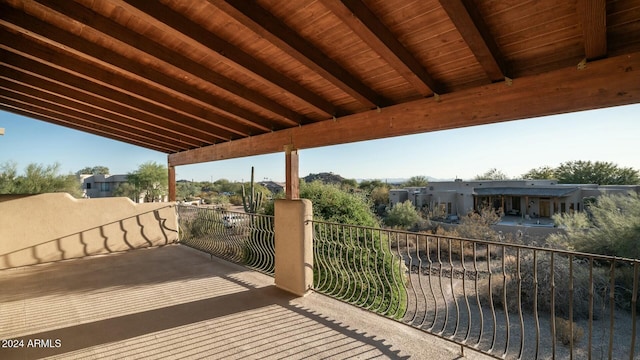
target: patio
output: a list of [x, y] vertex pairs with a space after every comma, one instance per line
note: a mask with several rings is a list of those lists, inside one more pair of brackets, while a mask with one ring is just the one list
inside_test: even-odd
[[[0, 310], [4, 320], [0, 325], [0, 339], [24, 339], [24, 347], [20, 349], [0, 349], [0, 359], [61, 358], [365, 358], [421, 358], [460, 359], [460, 347], [412, 328], [313, 292], [302, 298], [293, 297], [273, 286], [273, 278], [221, 260], [182, 245], [159, 247], [11, 269], [0, 270]], [[46, 348], [26, 347], [36, 339], [51, 339]], [[480, 354], [466, 354], [476, 359]]]

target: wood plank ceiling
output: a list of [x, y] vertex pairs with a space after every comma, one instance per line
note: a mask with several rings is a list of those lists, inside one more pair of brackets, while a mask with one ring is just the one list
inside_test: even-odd
[[541, 115], [640, 102], [640, 0], [523, 0], [519, 1], [493, 0], [210, 0], [206, 1], [92, 0], [0, 0], [0, 109], [167, 153], [173, 165], [281, 151], [284, 145], [311, 147], [501, 121]]

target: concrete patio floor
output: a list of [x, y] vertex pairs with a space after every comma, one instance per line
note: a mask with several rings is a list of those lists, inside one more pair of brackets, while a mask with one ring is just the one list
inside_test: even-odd
[[[22, 347], [16, 349], [0, 348], [0, 359], [69, 358], [131, 359], [136, 358], [280, 359], [287, 358], [373, 358], [460, 359], [460, 348], [444, 340], [316, 293], [298, 299], [274, 287], [272, 278], [180, 245], [162, 247], [0, 271], [0, 339], [22, 339]], [[480, 358], [479, 354], [466, 352], [468, 358]], [[4, 345], [20, 345], [15, 341], [2, 341]]]

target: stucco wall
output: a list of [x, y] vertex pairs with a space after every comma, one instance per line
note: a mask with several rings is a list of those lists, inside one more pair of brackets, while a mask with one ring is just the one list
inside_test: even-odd
[[136, 204], [125, 198], [77, 199], [65, 193], [49, 193], [22, 197], [8, 196], [0, 196], [0, 269], [48, 262], [147, 247], [163, 245], [177, 241], [177, 219], [173, 203], [152, 203]]

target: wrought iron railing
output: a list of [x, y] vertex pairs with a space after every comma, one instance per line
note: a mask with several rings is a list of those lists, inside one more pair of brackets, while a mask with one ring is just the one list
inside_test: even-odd
[[463, 350], [469, 348], [500, 358], [585, 358], [636, 359], [640, 351], [636, 327], [638, 304], [640, 261], [495, 242], [483, 241], [313, 221], [314, 237], [314, 290], [405, 323], [459, 344]]
[[208, 253], [219, 258], [240, 264], [270, 275], [274, 274], [275, 259], [273, 221], [273, 217], [264, 215], [242, 213], [194, 206], [177, 206], [179, 226], [179, 241], [183, 244]]

